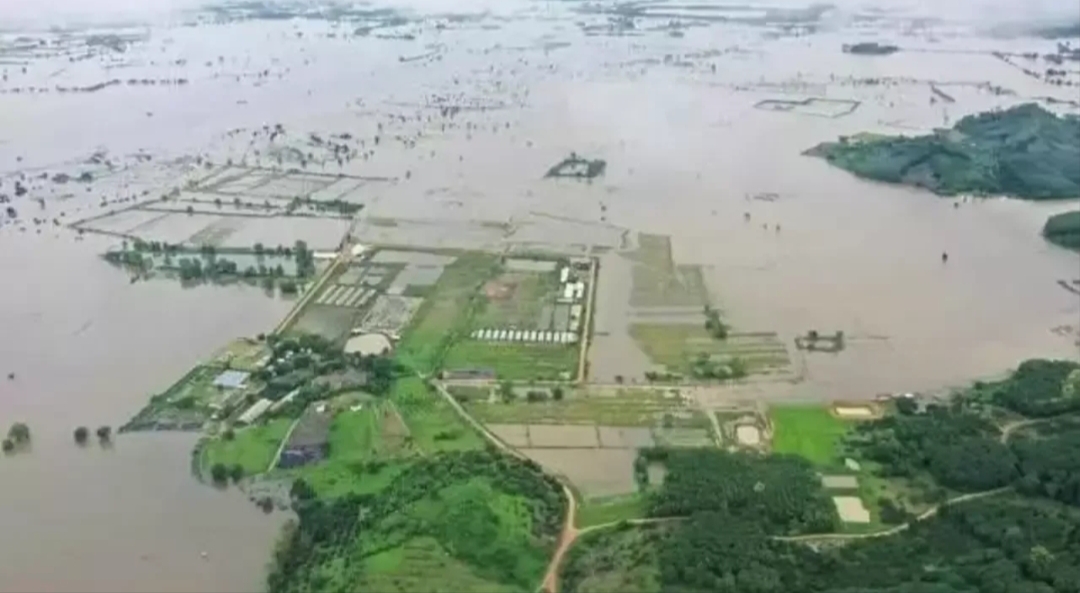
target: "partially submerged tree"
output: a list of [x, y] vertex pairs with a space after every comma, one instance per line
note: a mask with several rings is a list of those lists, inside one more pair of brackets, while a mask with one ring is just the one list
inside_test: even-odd
[[101, 426], [96, 430], [96, 434], [100, 442], [104, 444], [111, 442], [111, 428], [108, 426]]
[[86, 426], [81, 426], [76, 428], [74, 432], [74, 439], [76, 443], [81, 446], [86, 444], [88, 437], [89, 432]]
[[30, 431], [27, 425], [21, 422], [15, 422], [10, 428], [8, 432], [8, 439], [17, 445], [24, 445], [29, 443], [31, 439]]

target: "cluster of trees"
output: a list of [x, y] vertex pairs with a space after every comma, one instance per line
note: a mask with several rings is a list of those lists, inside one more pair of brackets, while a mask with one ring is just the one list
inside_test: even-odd
[[244, 475], [244, 470], [241, 464], [226, 465], [222, 463], [216, 463], [211, 466], [210, 472], [213, 483], [218, 486], [223, 486], [227, 485], [230, 479], [235, 483], [243, 479]]
[[991, 386], [991, 398], [994, 403], [1029, 417], [1047, 417], [1073, 411], [1080, 411], [1080, 363], [1064, 360], [1031, 359], [1024, 362], [1004, 381]]
[[1014, 196], [1031, 199], [1050, 199], [1080, 196], [1080, 169], [1075, 166], [1080, 160], [1080, 116], [1058, 116], [1031, 102], [1005, 110], [963, 117], [950, 132], [913, 137], [904, 137], [829, 144], [817, 147], [810, 153], [824, 155], [831, 163], [861, 176], [881, 181], [919, 185], [943, 195], [971, 193]]
[[31, 441], [31, 434], [28, 425], [22, 422], [15, 422], [10, 427], [6, 437], [2, 442], [2, 451], [5, 453], [11, 453], [29, 446]]
[[[1080, 582], [1080, 512], [1060, 505], [1037, 504], [1028, 499], [1004, 496], [977, 500], [943, 508], [938, 515], [892, 536], [851, 541], [843, 546], [815, 550], [801, 543], [775, 541], [752, 515], [710, 511], [662, 528], [652, 527], [645, 537], [629, 538], [631, 527], [596, 533], [576, 546], [564, 571], [563, 589], [566, 593], [616, 591], [752, 593], [1075, 593]], [[648, 573], [627, 588], [619, 575], [641, 570], [648, 565]]]
[[[295, 389], [302, 390], [296, 401], [303, 405], [325, 396], [332, 388], [317, 378], [333, 374], [346, 372], [351, 369], [363, 373], [364, 383], [345, 387], [362, 387], [375, 395], [388, 394], [394, 380], [405, 371], [392, 357], [380, 355], [345, 354], [337, 344], [315, 334], [305, 334], [294, 338], [271, 336], [267, 338], [272, 354], [272, 362], [252, 374], [254, 378], [266, 384], [262, 396], [271, 400], [279, 399]], [[282, 413], [287, 413], [290, 407], [286, 406]]]
[[[477, 573], [524, 590], [535, 585], [536, 572], [528, 566], [542, 567], [559, 531], [566, 512], [559, 485], [532, 462], [523, 462], [495, 451], [474, 451], [421, 459], [401, 473], [380, 493], [373, 495], [351, 495], [329, 500], [318, 499], [313, 488], [302, 480], [295, 481], [290, 493], [300, 522], [285, 533], [275, 553], [268, 579], [269, 592], [311, 590], [355, 590], [363, 575], [363, 561], [368, 557], [400, 546], [411, 539], [424, 536], [436, 539], [448, 554], [471, 565]], [[513, 519], [493, 508], [495, 499], [506, 495], [527, 501], [531, 511], [527, 533], [520, 533], [520, 525], [506, 525]], [[524, 563], [521, 556], [533, 557], [537, 562]], [[341, 576], [333, 582], [327, 572]], [[324, 570], [331, 563], [335, 571]]]
[[689, 363], [690, 374], [694, 379], [703, 380], [727, 380], [743, 378], [748, 375], [748, 368], [744, 360], [735, 356], [715, 361], [707, 352], [701, 352]]
[[[103, 446], [111, 443], [112, 437], [112, 431], [111, 427], [103, 425], [96, 430], [96, 434], [100, 442]], [[74, 431], [73, 436], [76, 444], [82, 446], [87, 443], [89, 435], [89, 430], [84, 426], [79, 426]]]
[[725, 340], [728, 336], [730, 330], [729, 326], [722, 321], [717, 310], [708, 305], [704, 305], [704, 314], [706, 318], [705, 329], [714, 339], [721, 340]]
[[809, 462], [800, 457], [789, 455], [764, 456], [743, 452], [732, 453], [713, 449], [685, 449], [651, 448], [641, 450], [635, 464], [635, 473], [639, 481], [647, 481], [647, 469], [650, 464], [662, 464], [667, 471], [663, 483], [650, 497], [649, 514], [654, 517], [694, 516], [699, 513], [711, 512], [739, 516], [752, 515], [766, 533], [788, 535], [834, 531], [839, 522], [835, 508], [821, 487], [820, 479]]
[[915, 413], [891, 415], [875, 421], [860, 423], [846, 442], [862, 456], [878, 463], [885, 477], [912, 477], [926, 471], [940, 484], [960, 491], [971, 492], [987, 490], [1009, 484], [1016, 476], [1016, 458], [1005, 444], [1000, 442], [998, 428], [988, 420], [960, 405], [943, 406], [929, 405], [924, 413]]
[[[1010, 485], [1025, 493], [1043, 496], [1080, 507], [1080, 421], [1070, 423], [1068, 414], [1080, 413], [1080, 373], [1078, 364], [1070, 361], [1028, 360], [1002, 382], [978, 388], [973, 394], [962, 394], [946, 405], [930, 405], [921, 414], [911, 405], [898, 405], [898, 414], [859, 424], [846, 443], [862, 456], [877, 462], [883, 475], [910, 477], [923, 473], [929, 474], [939, 484], [964, 492], [979, 492]], [[1015, 435], [1007, 442], [1001, 430], [986, 417], [981, 406], [985, 401], [1003, 406], [1056, 428], [1038, 428], [1036, 433]], [[1053, 424], [1052, 419], [1062, 417], [1061, 423]]]

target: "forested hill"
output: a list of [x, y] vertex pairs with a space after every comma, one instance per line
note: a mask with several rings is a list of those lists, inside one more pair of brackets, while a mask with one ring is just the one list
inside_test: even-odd
[[972, 194], [983, 195], [1001, 195], [1037, 200], [1080, 197], [1080, 116], [1056, 116], [1033, 102], [1004, 110], [963, 117], [951, 129], [914, 137], [885, 137], [872, 135], [841, 138], [838, 142], [824, 143], [809, 150], [806, 154], [824, 157], [829, 163], [862, 177], [879, 181], [924, 187], [940, 195]]

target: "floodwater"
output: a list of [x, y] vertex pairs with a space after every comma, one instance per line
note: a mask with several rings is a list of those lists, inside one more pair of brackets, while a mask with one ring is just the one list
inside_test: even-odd
[[[658, 4], [630, 30], [573, 2], [426, 2], [403, 9], [404, 22], [357, 35], [358, 21], [252, 20], [190, 26], [192, 2], [112, 2], [95, 13], [82, 4], [14, 1], [16, 12], [39, 23], [34, 36], [56, 41], [40, 24], [74, 12], [102, 23], [121, 15], [173, 24], [127, 29], [143, 37], [124, 51], [79, 60], [82, 49], [0, 55], [0, 193], [11, 195], [18, 172], [31, 174], [29, 194], [12, 202], [20, 218], [0, 225], [0, 364], [17, 378], [0, 382], [0, 422], [27, 421], [34, 435], [33, 451], [0, 459], [0, 590], [250, 591], [259, 588], [281, 514], [266, 517], [238, 494], [199, 486], [187, 473], [192, 436], [121, 435], [113, 450], [76, 449], [70, 435], [75, 426], [120, 425], [150, 397], [229, 339], [268, 330], [290, 305], [244, 287], [182, 289], [164, 281], [135, 283], [96, 257], [113, 240], [74, 232], [63, 225], [182, 189], [226, 165], [266, 169], [287, 154], [292, 168], [387, 179], [348, 187], [348, 202], [365, 204], [355, 229], [383, 240], [514, 249], [561, 245], [564, 252], [619, 251], [634, 231], [670, 235], [676, 262], [701, 265], [712, 299], [741, 331], [775, 331], [787, 339], [811, 329], [847, 332], [852, 346], [842, 354], [807, 357], [804, 382], [781, 387], [755, 386], [761, 396], [864, 398], [882, 391], [936, 388], [1003, 371], [1029, 356], [1078, 357], [1080, 301], [1055, 283], [1078, 275], [1078, 256], [1045, 243], [1037, 233], [1049, 213], [1077, 207], [1077, 202], [1036, 205], [1008, 200], [944, 200], [916, 190], [867, 183], [800, 152], [820, 142], [856, 132], [917, 133], [979, 111], [1043, 97], [1074, 98], [1076, 87], [1052, 87], [989, 55], [989, 50], [1050, 52], [1054, 42], [1030, 37], [990, 38], [985, 31], [1004, 22], [1042, 21], [1076, 9], [1068, 2], [1041, 2], [1023, 10], [993, 2], [846, 4], [808, 24], [762, 20], [777, 3], [713, 14], [690, 5]], [[214, 215], [131, 211], [100, 219], [98, 226], [153, 240], [281, 244], [337, 245], [348, 220], [233, 219], [226, 210]], [[593, 360], [593, 378], [634, 377], [644, 359], [625, 335], [629, 265], [602, 265], [597, 322], [606, 346]], [[860, 101], [854, 113], [836, 119], [755, 109], [757, 101], [816, 97]], [[543, 179], [544, 171], [571, 152], [608, 161], [605, 176], [590, 182]], [[841, 44], [875, 40], [897, 44], [906, 51], [882, 58], [842, 54]], [[86, 87], [109, 80], [180, 80], [187, 84], [120, 84], [91, 93], [58, 93], [56, 86]], [[35, 175], [86, 170], [102, 171], [91, 184], [56, 184]], [[314, 133], [349, 147], [341, 164], [308, 137]], [[101, 149], [120, 167], [115, 172], [83, 163]], [[931, 102], [930, 81], [955, 98], [955, 103]], [[288, 133], [273, 141], [266, 131], [279, 123]], [[747, 199], [761, 193], [777, 194], [775, 202]], [[276, 187], [302, 187], [298, 178]]]

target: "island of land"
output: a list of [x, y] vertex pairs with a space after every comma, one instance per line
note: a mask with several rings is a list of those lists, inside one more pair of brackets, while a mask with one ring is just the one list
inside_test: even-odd
[[807, 151], [809, 155], [823, 157], [831, 164], [867, 179], [922, 187], [944, 196], [963, 194], [988, 195], [1003, 195], [1032, 200], [1080, 198], [1080, 123], [1080, 117], [1073, 115], [1058, 116], [1033, 102], [1002, 110], [963, 117], [950, 129], [940, 129], [929, 135], [892, 137], [873, 134], [863, 134], [821, 144]]

